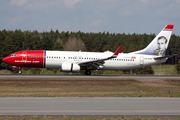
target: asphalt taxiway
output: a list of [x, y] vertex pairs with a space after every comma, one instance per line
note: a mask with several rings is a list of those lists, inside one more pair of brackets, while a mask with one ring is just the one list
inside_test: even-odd
[[54, 97], [50, 98], [46, 97], [5, 97], [1, 97], [0, 100], [0, 117], [10, 117], [33, 116], [45, 116], [60, 117], [64, 116], [75, 117], [162, 117], [179, 118], [180, 116], [180, 98], [155, 97], [127, 97], [123, 98], [115, 97], [63, 97]]

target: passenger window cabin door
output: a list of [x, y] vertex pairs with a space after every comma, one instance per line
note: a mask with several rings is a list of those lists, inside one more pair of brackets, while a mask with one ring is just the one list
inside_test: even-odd
[[80, 55], [78, 58], [79, 63], [82, 59], [82, 57]]
[[27, 61], [27, 52], [23, 52], [22, 55], [22, 61]]
[[77, 61], [77, 56], [74, 56], [74, 61]]
[[142, 56], [140, 56], [140, 65], [144, 65], [144, 57]]
[[74, 60], [75, 62], [79, 62], [82, 61], [82, 57], [80, 56], [74, 56]]

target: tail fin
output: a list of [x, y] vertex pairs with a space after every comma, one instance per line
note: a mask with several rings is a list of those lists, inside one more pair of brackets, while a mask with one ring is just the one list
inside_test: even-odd
[[165, 56], [165, 53], [167, 49], [170, 39], [174, 25], [166, 25], [163, 29], [152, 41], [147, 47], [142, 50], [141, 50], [134, 52], [130, 53], [130, 54], [134, 53], [132, 54], [139, 54], [154, 55], [161, 56]]

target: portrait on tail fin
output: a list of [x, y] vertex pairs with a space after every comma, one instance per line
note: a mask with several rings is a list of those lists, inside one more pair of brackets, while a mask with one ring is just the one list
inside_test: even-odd
[[157, 49], [153, 51], [153, 55], [161, 56], [165, 56], [166, 50], [166, 48], [167, 38], [163, 36], [161, 36], [157, 39], [157, 43], [158, 49]]
[[166, 25], [160, 32], [151, 42], [147, 47], [141, 50], [139, 50], [134, 52], [128, 53], [131, 54], [137, 54], [152, 55], [161, 57], [165, 56], [166, 50], [167, 50], [170, 39], [174, 25]]

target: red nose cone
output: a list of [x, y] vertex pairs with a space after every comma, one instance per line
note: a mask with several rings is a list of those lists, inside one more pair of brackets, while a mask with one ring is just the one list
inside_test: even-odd
[[4, 62], [6, 62], [7, 61], [6, 57], [1, 60]]
[[8, 63], [10, 62], [9, 57], [6, 57], [2, 59], [3, 62]]

